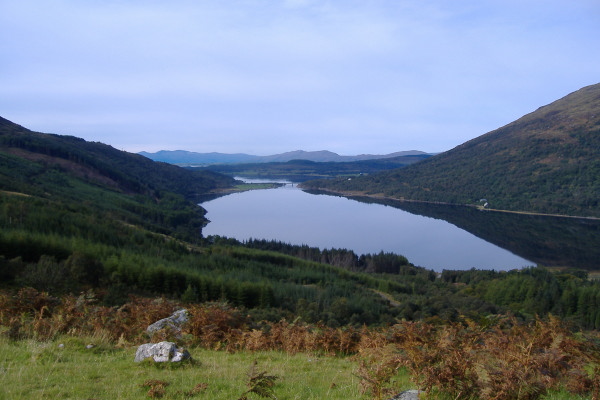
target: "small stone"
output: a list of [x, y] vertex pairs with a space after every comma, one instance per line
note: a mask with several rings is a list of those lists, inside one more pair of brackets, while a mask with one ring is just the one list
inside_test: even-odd
[[93, 344], [88, 344], [87, 346], [86, 344], [86, 349], [91, 349], [95, 347]]
[[422, 391], [416, 390], [406, 390], [387, 400], [419, 400], [419, 393]]

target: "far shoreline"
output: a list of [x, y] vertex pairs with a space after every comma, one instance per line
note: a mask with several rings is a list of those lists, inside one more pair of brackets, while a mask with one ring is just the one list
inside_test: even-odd
[[382, 200], [391, 200], [401, 202], [427, 204], [471, 207], [488, 212], [495, 212], [515, 214], [539, 216], [591, 220], [600, 220], [600, 217], [582, 216], [559, 214], [542, 213], [530, 211], [504, 210], [505, 209], [483, 208], [485, 207], [469, 204], [465, 204], [444, 202], [419, 200], [392, 197], [381, 194], [371, 194], [363, 192], [353, 191], [339, 191], [323, 188], [303, 188], [301, 184], [299, 187], [303, 190], [312, 190], [350, 198], [355, 197], [363, 197]]

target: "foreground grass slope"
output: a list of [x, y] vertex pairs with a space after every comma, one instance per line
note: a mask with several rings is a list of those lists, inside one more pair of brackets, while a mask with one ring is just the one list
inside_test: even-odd
[[[190, 349], [198, 363], [177, 367], [163, 367], [147, 363], [133, 365], [134, 348], [115, 348], [99, 342], [97, 338], [63, 338], [50, 342], [29, 341], [13, 343], [0, 339], [0, 355], [2, 362], [2, 373], [0, 377], [0, 397], [13, 400], [38, 399], [60, 399], [139, 400], [153, 398], [186, 399], [237, 400], [247, 389], [248, 373], [255, 360], [261, 372], [265, 371], [278, 377], [272, 390], [278, 399], [287, 400], [367, 400], [377, 398], [368, 393], [361, 393], [361, 379], [357, 374], [359, 362], [351, 357], [319, 357], [309, 353], [289, 354], [274, 351], [233, 353], [195, 348]], [[541, 396], [541, 400], [587, 400], [593, 397], [586, 395], [576, 395], [560, 389]], [[405, 370], [401, 370], [391, 378], [391, 387], [405, 389], [415, 387]], [[92, 341], [99, 347], [89, 350], [84, 347]], [[259, 395], [248, 395], [248, 399], [261, 399]], [[450, 399], [439, 395], [439, 399]], [[164, 391], [156, 390], [164, 386]]]
[[355, 178], [308, 182], [302, 185], [307, 188], [321, 189], [386, 196], [398, 199], [481, 205], [480, 200], [485, 198], [491, 208], [509, 210], [600, 217], [600, 83], [580, 89], [505, 126], [469, 141], [451, 150], [404, 168]]
[[[147, 336], [145, 325], [171, 313], [183, 305], [163, 299], [135, 299], [119, 308], [99, 307], [90, 293], [76, 298], [63, 298], [61, 304], [50, 304], [51, 297], [30, 290], [14, 298], [3, 294], [0, 332], [0, 395], [6, 399], [39, 398], [139, 399], [154, 398], [258, 399], [260, 387], [264, 397], [284, 399], [384, 399], [407, 388], [420, 388], [432, 399], [512, 400], [597, 398], [600, 393], [599, 339], [597, 335], [569, 332], [557, 318], [523, 324], [510, 317], [499, 317], [478, 322], [467, 319], [449, 325], [403, 322], [384, 328], [331, 328], [299, 322], [250, 323], [239, 310], [222, 304], [186, 305], [191, 319], [180, 332], [166, 329]], [[182, 364], [133, 363], [134, 352], [140, 343], [171, 340], [189, 349], [195, 360]]]
[[[153, 365], [149, 363], [133, 364], [134, 348], [116, 348], [93, 337], [74, 338], [64, 337], [50, 342], [27, 341], [12, 343], [0, 339], [0, 354], [3, 369], [0, 378], [0, 397], [4, 399], [149, 399], [147, 398], [236, 400], [247, 390], [247, 374], [255, 360], [258, 368], [278, 377], [273, 390], [279, 399], [304, 399], [308, 400], [335, 399], [341, 400], [367, 398], [359, 393], [359, 380], [353, 373], [357, 364], [348, 358], [321, 358], [308, 354], [291, 355], [280, 352], [248, 352], [232, 353], [196, 348], [190, 349], [197, 362], [178, 367]], [[163, 396], [157, 388], [161, 382], [165, 384]], [[91, 342], [97, 346], [89, 350], [85, 347]], [[257, 395], [249, 397], [256, 399], [261, 398]]]

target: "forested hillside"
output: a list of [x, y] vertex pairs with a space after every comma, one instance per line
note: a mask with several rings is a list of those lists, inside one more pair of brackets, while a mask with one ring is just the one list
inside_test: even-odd
[[[170, 191], [190, 199], [216, 188], [232, 186], [233, 179], [207, 171], [188, 171], [166, 163], [154, 162], [142, 156], [117, 150], [108, 145], [97, 142], [88, 142], [77, 137], [34, 132], [0, 117], [0, 148], [3, 157], [17, 156], [11, 161], [28, 164], [28, 168], [19, 175], [21, 179], [10, 179], [5, 175], [1, 185], [18, 192], [22, 184], [24, 189], [30, 190], [48, 180], [36, 174], [34, 168], [41, 167], [63, 173], [85, 182], [115, 191], [124, 193], [148, 195], [152, 197], [160, 197], [160, 191]], [[5, 161], [2, 166], [12, 168], [11, 162]], [[9, 172], [3, 168], [3, 175]]]
[[[253, 310], [264, 317], [276, 320], [283, 317], [295, 318], [295, 313], [303, 312], [310, 321], [326, 321], [332, 325], [352, 323], [369, 324], [393, 321], [399, 311], [377, 291], [388, 280], [320, 263], [307, 261], [277, 253], [249, 249], [239, 244], [232, 246], [226, 240], [202, 239], [201, 229], [205, 222], [203, 209], [192, 200], [214, 188], [227, 188], [234, 180], [216, 173], [191, 171], [116, 150], [105, 144], [87, 142], [79, 138], [33, 132], [6, 120], [0, 120], [0, 281], [5, 288], [14, 290], [30, 287], [56, 295], [94, 289], [104, 304], [123, 304], [130, 294], [171, 297], [193, 302], [224, 301]], [[431, 272], [418, 270], [426, 280]]]
[[[553, 273], [541, 268], [505, 273], [490, 271], [446, 271], [442, 274], [414, 266], [404, 256], [385, 253], [360, 255], [345, 249], [318, 249], [276, 242], [254, 241], [243, 243], [227, 238], [200, 236], [204, 220], [202, 208], [194, 203], [193, 198], [212, 188], [227, 187], [233, 180], [217, 174], [193, 172], [119, 151], [101, 143], [90, 143], [78, 138], [36, 133], [2, 119], [0, 135], [0, 282], [3, 298], [38, 297], [34, 290], [46, 292], [42, 297], [93, 292], [94, 301], [106, 306], [125, 304], [131, 295], [152, 297], [163, 296], [190, 303], [223, 302], [239, 307], [254, 321], [300, 320], [331, 327], [393, 324], [399, 320], [459, 321], [465, 316], [476, 318], [510, 311], [526, 320], [550, 312], [568, 319], [581, 328], [600, 328], [600, 285], [588, 279], [586, 272], [570, 270]], [[16, 320], [0, 320], [1, 324], [13, 324]]]
[[384, 196], [401, 199], [460, 204], [484, 204], [480, 200], [485, 199], [490, 208], [510, 210], [600, 217], [600, 83], [576, 91], [505, 126], [469, 141], [451, 150], [405, 168], [350, 179], [346, 178], [326, 181], [322, 180], [305, 183], [303, 187]]
[[[141, 156], [120, 151], [101, 143], [92, 143], [75, 137], [39, 133], [30, 131], [5, 119], [0, 118], [0, 188], [6, 197], [8, 191], [14, 196], [20, 194], [23, 203], [21, 212], [11, 217], [12, 224], [17, 224], [23, 220], [25, 209], [29, 213], [44, 213], [38, 217], [42, 219], [49, 216], [64, 215], [60, 226], [77, 234], [97, 236], [104, 225], [113, 221], [137, 225], [163, 233], [175, 232], [179, 237], [194, 241], [205, 222], [203, 209], [195, 204], [195, 198], [211, 190], [230, 186], [234, 182], [232, 178], [206, 171], [188, 171], [168, 164], [153, 162]], [[80, 215], [86, 215], [86, 220], [97, 218], [97, 224], [90, 231], [79, 222]], [[52, 229], [47, 220], [39, 226], [43, 229]]]

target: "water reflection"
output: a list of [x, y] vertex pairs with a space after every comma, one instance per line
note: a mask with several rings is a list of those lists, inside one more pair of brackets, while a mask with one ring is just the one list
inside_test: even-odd
[[367, 203], [387, 205], [414, 214], [444, 220], [481, 238], [535, 263], [541, 265], [555, 267], [569, 267], [590, 270], [600, 270], [600, 220], [580, 218], [573, 218], [481, 211], [471, 207], [416, 203], [356, 197], [352, 199]]
[[348, 248], [359, 254], [389, 252], [405, 255], [413, 264], [440, 271], [446, 269], [468, 269], [472, 268], [504, 270], [534, 265], [528, 258], [520, 257], [442, 219], [382, 205], [356, 201], [336, 196], [316, 196], [300, 190], [290, 184], [277, 189], [258, 190], [232, 194], [202, 203], [207, 212], [207, 218], [212, 221], [202, 230], [204, 235], [220, 235], [245, 240], [252, 238], [274, 240], [300, 245], [304, 244], [321, 248]]

